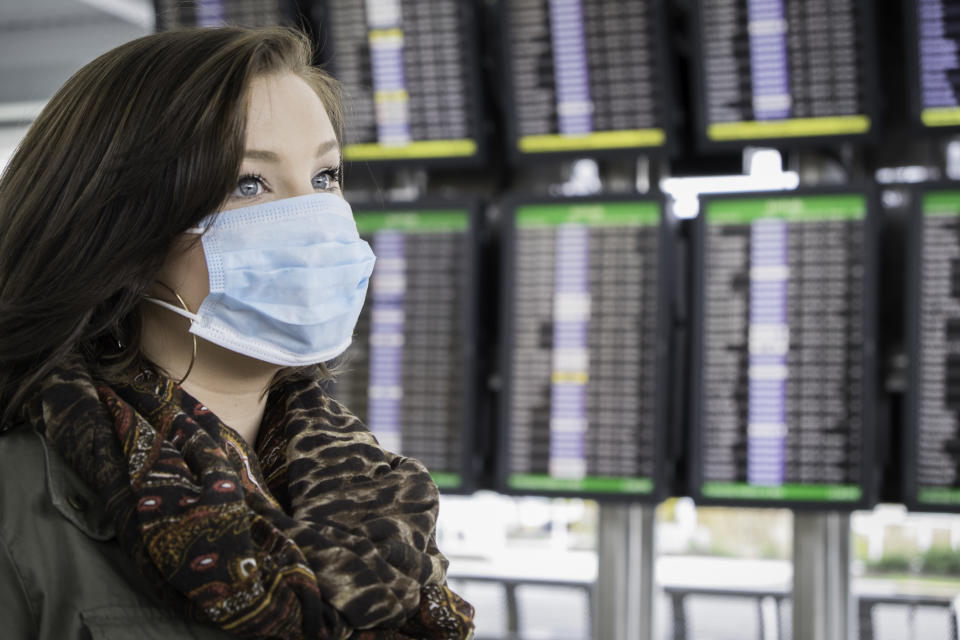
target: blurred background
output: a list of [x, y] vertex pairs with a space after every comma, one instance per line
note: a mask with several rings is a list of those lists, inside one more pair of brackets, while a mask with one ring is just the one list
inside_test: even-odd
[[364, 420], [385, 446], [424, 461], [443, 491], [437, 542], [450, 560], [449, 582], [476, 606], [478, 639], [957, 639], [960, 554], [960, 182], [960, 27], [959, 0], [0, 0], [0, 170], [44, 104], [76, 69], [113, 46], [157, 30], [227, 24], [297, 26], [311, 34], [320, 64], [341, 80], [347, 96], [346, 195], [379, 260], [354, 344], [342, 359], [332, 392]]

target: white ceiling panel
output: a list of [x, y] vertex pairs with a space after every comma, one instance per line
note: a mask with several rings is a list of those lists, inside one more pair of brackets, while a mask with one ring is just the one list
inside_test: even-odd
[[46, 101], [66, 79], [80, 67], [100, 54], [122, 43], [150, 32], [151, 3], [140, 0], [0, 0], [0, 104]]

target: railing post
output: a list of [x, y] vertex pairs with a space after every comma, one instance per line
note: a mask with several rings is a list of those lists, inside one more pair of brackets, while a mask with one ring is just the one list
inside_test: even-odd
[[772, 593], [768, 594], [759, 594], [757, 597], [758, 602], [759, 624], [759, 637], [763, 640], [783, 640], [782, 631], [780, 621], [780, 598], [775, 594]]
[[951, 632], [951, 640], [960, 640], [960, 620], [957, 619], [960, 617], [960, 596], [956, 596], [952, 601], [949, 607]]
[[680, 592], [671, 592], [670, 596], [673, 627], [673, 640], [687, 640], [687, 623], [686, 618], [684, 594]]
[[775, 597], [776, 625], [776, 636], [777, 640], [783, 640], [784, 637], [782, 619], [782, 615], [783, 597]]
[[957, 619], [960, 617], [960, 595], [957, 595], [952, 601], [949, 606], [951, 633], [951, 640], [960, 640], [960, 620]]
[[519, 630], [519, 622], [518, 607], [516, 597], [516, 583], [512, 581], [505, 581], [504, 585], [507, 602], [507, 629], [510, 638], [515, 639], [520, 637]]
[[757, 600], [758, 628], [758, 640], [767, 640], [765, 632], [764, 607], [764, 597], [758, 597]]
[[587, 628], [591, 633], [595, 633], [597, 629], [597, 621], [598, 615], [597, 604], [598, 600], [597, 593], [597, 586], [595, 582], [585, 587], [586, 591], [588, 607], [587, 616], [588, 625]]
[[858, 604], [859, 640], [873, 640], [873, 620], [872, 615], [873, 607], [871, 602], [865, 599], [859, 599]]

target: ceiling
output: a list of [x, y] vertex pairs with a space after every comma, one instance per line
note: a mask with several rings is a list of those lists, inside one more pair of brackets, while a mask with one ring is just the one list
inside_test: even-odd
[[153, 29], [153, 6], [151, 0], [0, 0], [0, 126], [20, 124], [30, 120], [39, 108], [74, 71], [98, 55], [128, 40], [150, 33]]

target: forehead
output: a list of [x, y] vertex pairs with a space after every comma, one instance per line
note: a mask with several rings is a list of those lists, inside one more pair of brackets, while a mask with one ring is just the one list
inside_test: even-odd
[[251, 81], [247, 102], [246, 147], [272, 148], [279, 143], [290, 143], [298, 140], [313, 147], [318, 143], [335, 137], [334, 129], [321, 100], [312, 87], [298, 75], [291, 73], [282, 73], [256, 77]]

